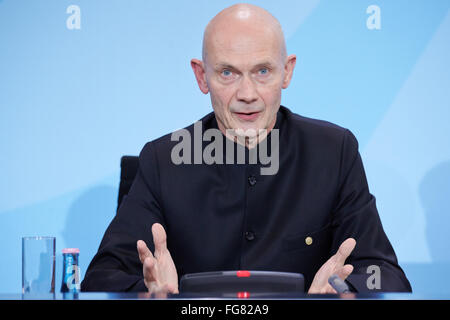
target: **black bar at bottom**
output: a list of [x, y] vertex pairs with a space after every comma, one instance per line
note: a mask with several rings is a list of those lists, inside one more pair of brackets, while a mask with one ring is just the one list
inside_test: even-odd
[[137, 317], [148, 316], [151, 320], [153, 315], [161, 315], [163, 319], [258, 319], [262, 320], [275, 319], [295, 319], [306, 318], [310, 319], [321, 318], [325, 315], [340, 318], [353, 318], [378, 317], [382, 319], [396, 313], [402, 316], [417, 316], [417, 312], [424, 311], [429, 315], [433, 312], [446, 312], [450, 306], [450, 300], [375, 300], [341, 299], [319, 300], [310, 299], [300, 300], [270, 300], [266, 299], [258, 300], [251, 299], [215, 300], [179, 300], [175, 299], [159, 300], [151, 299], [149, 300], [0, 300], [0, 306], [3, 315], [9, 314], [11, 319], [16, 315], [21, 317], [44, 315], [51, 318], [63, 318], [69, 315], [79, 317], [88, 315], [103, 319], [109, 314], [122, 314], [128, 317]]

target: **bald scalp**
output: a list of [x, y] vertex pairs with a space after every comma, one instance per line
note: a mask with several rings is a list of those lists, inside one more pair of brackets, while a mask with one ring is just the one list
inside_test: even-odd
[[204, 63], [207, 63], [208, 56], [208, 52], [217, 46], [217, 39], [228, 36], [247, 34], [252, 35], [258, 34], [266, 37], [271, 36], [275, 37], [280, 53], [280, 58], [283, 64], [287, 56], [286, 46], [284, 36], [281, 25], [277, 19], [265, 9], [251, 4], [236, 4], [221, 11], [209, 22], [205, 29], [203, 38], [202, 57]]

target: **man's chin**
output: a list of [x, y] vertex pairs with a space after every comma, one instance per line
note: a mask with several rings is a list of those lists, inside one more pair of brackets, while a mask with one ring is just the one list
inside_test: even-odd
[[260, 127], [254, 125], [248, 126], [250, 125], [236, 125], [238, 126], [234, 126], [231, 130], [237, 133], [244, 133], [247, 135], [257, 135], [260, 129], [264, 129]]
[[265, 126], [260, 126], [250, 125], [252, 126], [246, 125], [237, 125], [229, 131], [230, 135], [245, 137], [252, 139], [257, 137], [261, 135], [265, 136], [264, 132], [267, 130], [263, 127]]

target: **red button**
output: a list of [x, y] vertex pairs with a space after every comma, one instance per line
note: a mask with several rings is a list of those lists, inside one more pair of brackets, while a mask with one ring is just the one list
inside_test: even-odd
[[237, 294], [237, 298], [248, 298], [250, 297], [250, 293], [248, 292], [238, 292]]
[[239, 270], [241, 271], [237, 271], [237, 277], [250, 277], [250, 273], [249, 271]]

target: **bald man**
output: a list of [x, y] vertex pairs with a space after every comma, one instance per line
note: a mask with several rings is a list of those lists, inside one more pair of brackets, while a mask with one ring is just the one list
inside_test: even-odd
[[[140, 291], [178, 293], [178, 278], [187, 273], [238, 269], [284, 271], [302, 273], [309, 293], [337, 293], [327, 282], [333, 274], [348, 282], [353, 291], [411, 291], [410, 285], [398, 263], [392, 247], [383, 230], [373, 197], [369, 191], [356, 139], [348, 130], [328, 122], [301, 117], [281, 105], [281, 91], [289, 86], [296, 62], [296, 55], [287, 55], [282, 28], [277, 20], [264, 9], [252, 5], [238, 4], [223, 10], [210, 21], [204, 32], [202, 60], [192, 59], [191, 65], [201, 92], [210, 94], [213, 111], [191, 126], [148, 143], [140, 153], [139, 170], [129, 193], [124, 199], [104, 236], [98, 252], [91, 263], [82, 284], [82, 291]], [[379, 270], [379, 280], [372, 283], [370, 270]], [[203, 134], [200, 141], [184, 141], [190, 138], [198, 138], [199, 132]], [[208, 161], [199, 161], [199, 156], [210, 156]], [[241, 159], [237, 150], [243, 150]]]

